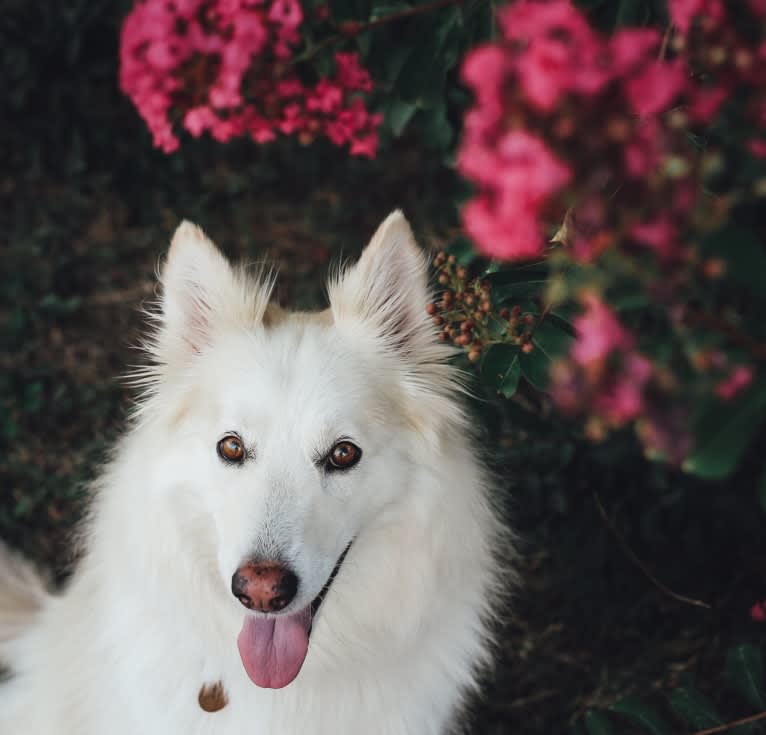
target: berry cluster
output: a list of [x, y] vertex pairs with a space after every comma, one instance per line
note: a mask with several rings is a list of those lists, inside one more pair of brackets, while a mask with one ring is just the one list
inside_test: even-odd
[[220, 143], [248, 134], [257, 144], [273, 140], [278, 134], [294, 135], [305, 145], [322, 136], [339, 146], [348, 145], [352, 155], [375, 157], [382, 115], [369, 113], [359, 93], [372, 91], [371, 75], [360, 65], [357, 53], [336, 53], [334, 76], [320, 79], [316, 84], [308, 84], [296, 74], [294, 49], [302, 42], [298, 30], [304, 18], [299, 0], [144, 0], [136, 4], [122, 27], [120, 58], [120, 87], [132, 100], [153, 134], [154, 144], [169, 153], [179, 148], [178, 124], [195, 137], [207, 132]]
[[466, 350], [468, 359], [476, 363], [490, 344], [503, 343], [515, 345], [527, 354], [533, 350], [532, 334], [538, 319], [534, 314], [524, 312], [521, 306], [515, 305], [511, 308], [504, 307], [498, 310], [493, 307], [490, 281], [472, 277], [467, 267], [457, 264], [456, 257], [441, 251], [435, 257], [433, 263], [437, 270], [437, 282], [443, 289], [436, 301], [427, 305], [426, 310], [440, 328], [439, 339], [444, 342], [449, 342]]

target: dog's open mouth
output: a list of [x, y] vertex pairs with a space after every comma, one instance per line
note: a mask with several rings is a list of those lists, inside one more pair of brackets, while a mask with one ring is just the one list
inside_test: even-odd
[[339, 558], [325, 585], [315, 599], [303, 609], [294, 613], [273, 615], [268, 617], [247, 615], [237, 641], [240, 654], [245, 670], [252, 681], [258, 686], [266, 688], [282, 688], [294, 680], [301, 668], [308, 650], [309, 637], [314, 619], [342, 565], [351, 546], [350, 542]]

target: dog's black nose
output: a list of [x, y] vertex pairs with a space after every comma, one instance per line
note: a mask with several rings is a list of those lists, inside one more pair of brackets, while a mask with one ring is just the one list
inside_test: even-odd
[[249, 562], [242, 565], [232, 576], [231, 588], [234, 595], [246, 608], [263, 612], [277, 612], [285, 608], [296, 596], [299, 584], [297, 576], [293, 572], [279, 564], [273, 562], [257, 563]]

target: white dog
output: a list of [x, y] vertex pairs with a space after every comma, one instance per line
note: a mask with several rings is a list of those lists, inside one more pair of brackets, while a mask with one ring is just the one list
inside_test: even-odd
[[94, 489], [94, 501], [82, 535], [83, 555], [76, 572], [62, 594], [49, 594], [24, 563], [5, 552], [0, 559], [0, 657], [11, 673], [0, 686], [0, 734], [7, 735], [437, 735], [455, 726], [461, 702], [490, 658], [490, 627], [499, 607], [509, 550], [458, 401], [459, 380], [424, 308], [428, 300], [426, 261], [398, 211], [385, 220], [358, 262], [329, 284], [330, 308], [320, 314], [289, 313], [269, 304], [270, 280], [234, 269], [197, 227], [184, 222], [175, 233], [161, 277], [162, 295], [155, 334], [148, 345], [153, 364], [141, 377], [145, 390], [132, 425]]

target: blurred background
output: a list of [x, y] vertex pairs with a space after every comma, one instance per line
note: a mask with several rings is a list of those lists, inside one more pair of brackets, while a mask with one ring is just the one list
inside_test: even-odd
[[[422, 245], [437, 252], [456, 236], [455, 204], [463, 187], [428, 134], [428, 121], [396, 138], [384, 139], [376, 159], [356, 158], [322, 141], [306, 146], [288, 138], [262, 147], [242, 139], [225, 145], [186, 136], [179, 151], [169, 156], [154, 148], [145, 125], [118, 86], [119, 27], [132, 5], [124, 0], [68, 0], [51, 4], [6, 0], [0, 3], [0, 161], [0, 538], [66, 577], [73, 560], [68, 539], [87, 501], [87, 484], [99, 471], [124, 424], [132, 396], [119, 377], [143, 358], [134, 347], [142, 326], [139, 311], [155, 294], [154, 272], [176, 225], [185, 217], [201, 225], [230, 258], [274, 261], [279, 267], [278, 299], [293, 308], [312, 308], [324, 304], [324, 279], [333, 262], [358, 253], [383, 217], [395, 207], [404, 208]], [[477, 734], [585, 732], [690, 732], [750, 714], [762, 691], [742, 697], [730, 651], [761, 647], [766, 629], [750, 608], [766, 596], [766, 541], [756, 479], [766, 437], [756, 437], [736, 472], [725, 480], [704, 480], [647, 460], [631, 432], [618, 432], [601, 444], [591, 444], [573, 424], [523, 394], [504, 402], [477, 382], [472, 409], [500, 480], [499, 489], [521, 538], [521, 586], [500, 638], [497, 667], [471, 708], [469, 731]], [[667, 731], [644, 713], [660, 711], [671, 726]], [[601, 720], [598, 713], [614, 705], [622, 717]], [[680, 717], [686, 700], [691, 716]]]

